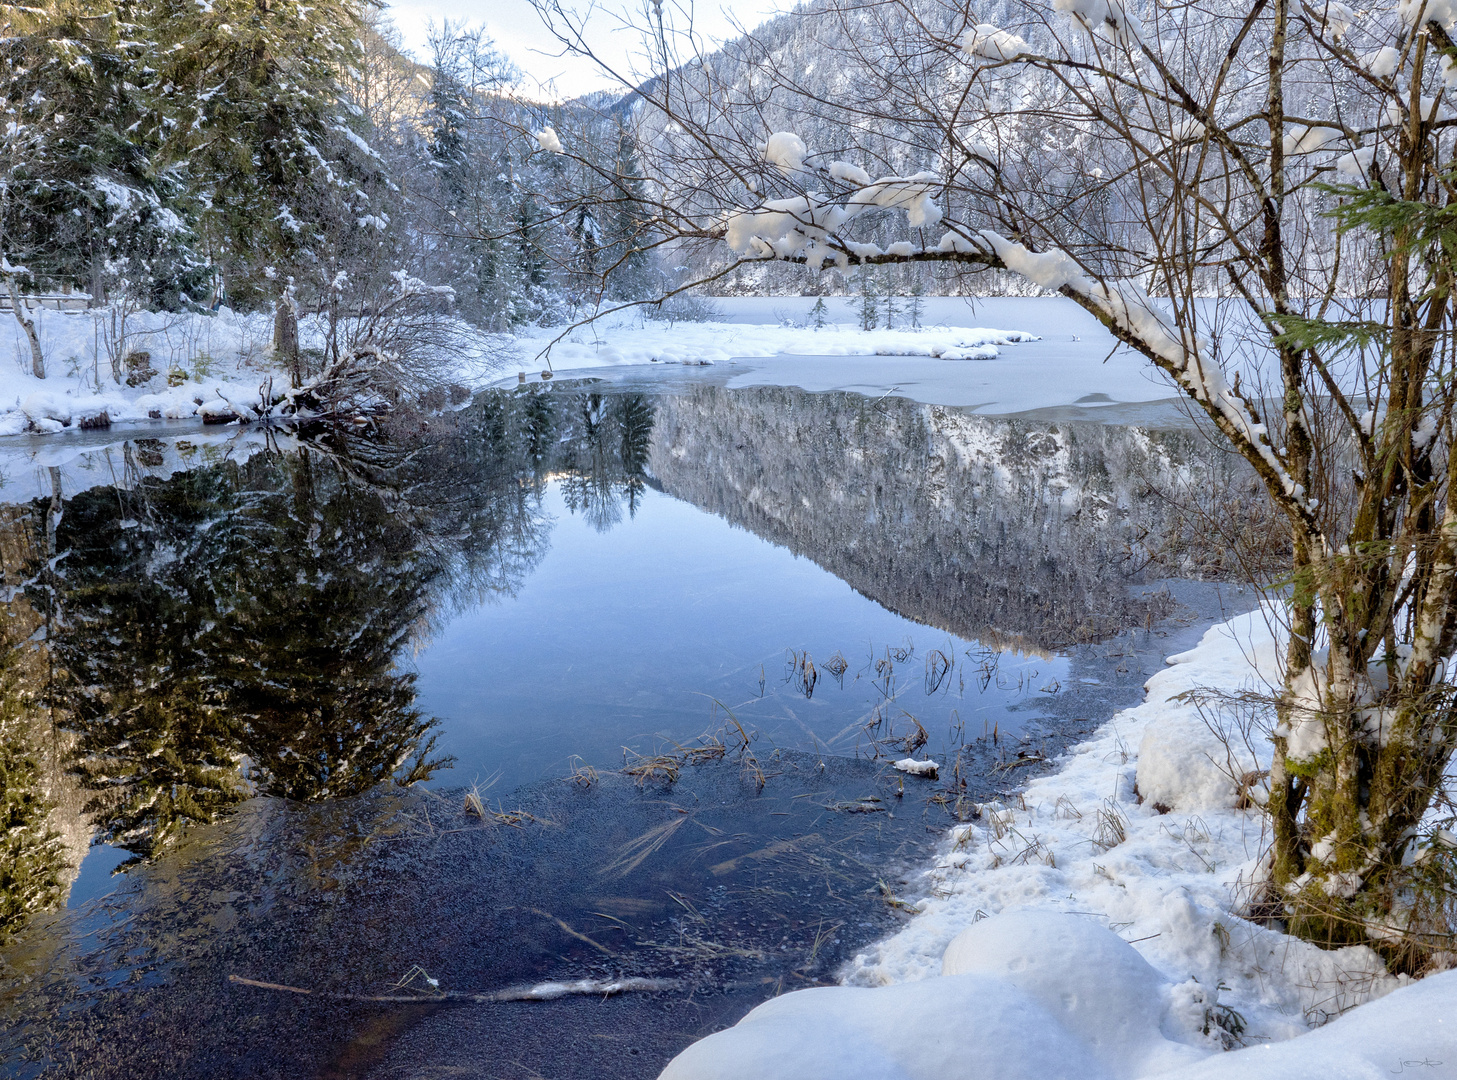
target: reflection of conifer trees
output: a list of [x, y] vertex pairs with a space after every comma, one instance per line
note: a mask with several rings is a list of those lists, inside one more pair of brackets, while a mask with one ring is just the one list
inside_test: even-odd
[[[343, 482], [335, 464], [308, 453], [253, 459], [249, 471], [260, 465], [286, 482], [248, 515], [265, 528], [245, 531], [231, 554], [215, 652], [224, 699], [250, 761], [249, 776], [261, 793], [305, 800], [352, 795], [397, 775], [408, 782], [428, 775], [433, 723], [414, 709], [414, 675], [396, 670], [396, 658], [426, 611], [428, 586], [441, 569], [415, 552], [411, 524], [406, 516], [391, 512], [378, 491]], [[265, 487], [270, 477], [257, 477], [249, 486]]]
[[80, 736], [78, 750], [83, 783], [97, 793], [86, 809], [96, 815], [99, 838], [147, 855], [188, 822], [207, 820], [245, 794], [238, 775], [238, 729], [226, 709], [214, 659], [218, 612], [213, 575], [223, 570], [230, 541], [243, 523], [237, 514], [244, 509], [232, 482], [234, 466], [193, 471], [130, 492], [98, 487], [69, 500], [54, 541], [62, 557], [49, 647], [56, 674], [56, 703]]
[[414, 709], [414, 675], [397, 667], [403, 647], [427, 624], [438, 594], [493, 584], [512, 590], [544, 548], [545, 533], [529, 486], [523, 484], [519, 426], [508, 414], [498, 426], [482, 411], [482, 426], [409, 448], [364, 444], [261, 454], [160, 479], [141, 478], [132, 489], [96, 488], [70, 499], [54, 540], [61, 555], [51, 653], [57, 672], [56, 704], [79, 733], [80, 767], [102, 837], [145, 856], [188, 822], [207, 820], [252, 790], [291, 798], [315, 799], [353, 794], [389, 778], [409, 783], [429, 775], [433, 722]]
[[564, 500], [572, 513], [580, 512], [598, 532], [605, 532], [621, 520], [623, 505], [634, 517], [644, 484], [644, 472], [650, 447], [655, 414], [653, 403], [641, 394], [604, 395], [590, 392], [575, 395], [564, 417], [558, 450]]
[[1160, 430], [994, 416], [893, 398], [873, 402], [855, 393], [813, 394], [793, 388], [699, 389], [660, 400], [650, 466], [664, 490], [813, 560], [892, 612], [969, 638], [1050, 647], [1101, 639], [1157, 611], [1128, 598], [1124, 585], [1170, 532], [1173, 513], [1166, 494], [1178, 483], [1222, 490], [1239, 469], [1188, 430]]
[[61, 873], [68, 860], [65, 842], [48, 821], [52, 806], [44, 792], [40, 749], [36, 745], [36, 725], [22, 698], [17, 669], [22, 656], [14, 641], [0, 642], [0, 732], [0, 941], [28, 913], [57, 905], [65, 894]]

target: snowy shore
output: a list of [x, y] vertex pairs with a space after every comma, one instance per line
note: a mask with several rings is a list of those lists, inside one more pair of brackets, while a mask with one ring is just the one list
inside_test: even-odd
[[[12, 318], [0, 330], [0, 435], [45, 434], [118, 422], [193, 419], [229, 401], [244, 403], [258, 399], [260, 385], [279, 374], [268, 358], [273, 321], [266, 313], [240, 314], [224, 309], [213, 315], [133, 312], [122, 326], [110, 310], [70, 312], [33, 311], [48, 370], [45, 380], [31, 375], [29, 347]], [[981, 312], [959, 300], [928, 298], [927, 307], [949, 321], [866, 331], [849, 322], [843, 298], [829, 305], [836, 319], [817, 329], [808, 315], [806, 298], [786, 298], [773, 306], [728, 300], [704, 322], [671, 322], [646, 318], [641, 310], [623, 311], [583, 327], [524, 327], [513, 338], [486, 334], [460, 322], [441, 364], [444, 379], [475, 389], [503, 381], [514, 385], [518, 371], [535, 380], [548, 366], [561, 375], [627, 365], [709, 365], [735, 358], [854, 357], [919, 358], [950, 361], [995, 361], [1007, 348], [1041, 341], [1033, 332], [966, 325]], [[1029, 318], [1058, 329], [1063, 348], [1079, 335], [1063, 332], [1065, 325], [1081, 327], [1074, 312], [1022, 299], [995, 309], [999, 318]], [[151, 373], [129, 385], [123, 358], [134, 353], [147, 353]], [[1103, 382], [1111, 372], [1095, 368], [1102, 347], [1076, 361]], [[300, 327], [302, 345], [318, 346], [317, 333], [307, 318]], [[946, 377], [963, 381], [972, 374], [966, 365]], [[1133, 396], [1150, 397], [1141, 380]], [[1000, 382], [1001, 372], [985, 372]], [[789, 377], [803, 381], [797, 368]]]
[[953, 828], [923, 882], [924, 897], [903, 930], [852, 960], [839, 987], [801, 991], [770, 1000], [734, 1027], [693, 1045], [665, 1069], [663, 1080], [939, 1078], [963, 1073], [967, 1062], [999, 1080], [1070, 1078], [1368, 1077], [1457, 1060], [1457, 971], [1413, 983], [1387, 975], [1378, 955], [1364, 946], [1325, 951], [1241, 917], [1264, 842], [1260, 812], [1239, 807], [1238, 775], [1256, 766], [1236, 732], [1234, 759], [1184, 693], [1204, 688], [1264, 690], [1278, 681], [1278, 648], [1265, 611], [1257, 610], [1211, 628], [1196, 648], [1174, 657], [1148, 681], [1145, 702], [1114, 717], [1015, 800], [983, 804], [975, 822]]

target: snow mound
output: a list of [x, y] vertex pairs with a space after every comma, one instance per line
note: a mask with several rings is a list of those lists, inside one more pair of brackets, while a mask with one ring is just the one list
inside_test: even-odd
[[1168, 1080], [1352, 1080], [1400, 1075], [1440, 1077], [1457, 1057], [1457, 972], [1449, 971], [1405, 987], [1380, 1000], [1365, 1005], [1316, 1030], [1284, 1043], [1251, 1046], [1164, 1074]]
[[814, 988], [790, 993], [757, 1007], [735, 1026], [694, 1043], [669, 1063], [659, 1080], [938, 1080], [968, 1074], [968, 1068], [998, 1080], [1113, 1080], [1079, 1040], [1064, 1032], [1037, 1001], [999, 978], [982, 974], [964, 974], [877, 990], [843, 987]]
[[[1235, 721], [1240, 717], [1219, 697], [1201, 699], [1201, 691], [1211, 691], [1224, 697], [1242, 690], [1257, 696], [1273, 695], [1272, 677], [1276, 683], [1279, 659], [1273, 637], [1268, 632], [1240, 634], [1231, 623], [1212, 627], [1196, 649], [1166, 658], [1168, 668], [1153, 675], [1144, 686], [1150, 699], [1164, 702], [1156, 718], [1146, 726], [1139, 746], [1136, 783], [1139, 796], [1160, 811], [1202, 812], [1232, 808], [1249, 793], [1259, 773], [1269, 767], [1268, 730], [1251, 731], [1248, 742]], [[1190, 674], [1176, 669], [1191, 662], [1196, 664], [1198, 684], [1191, 684]], [[1253, 720], [1247, 708], [1243, 717]]]
[[1159, 1025], [1171, 994], [1162, 979], [1128, 944], [1089, 918], [1045, 912], [1019, 912], [985, 919], [956, 938], [947, 949], [941, 977], [875, 990], [847, 987], [819, 988], [793, 992], [760, 1005], [734, 1027], [701, 1040], [680, 1054], [661, 1075], [663, 1080], [933, 1080], [967, 1074], [968, 1065], [999, 1080], [1117, 1080], [1148, 1075], [1199, 1060], [1206, 1051], [1166, 1038]]
[[1036, 1000], [1056, 1020], [1061, 1030], [1081, 1042], [1113, 1077], [1143, 1076], [1203, 1057], [1201, 1050], [1165, 1037], [1160, 1021], [1178, 1031], [1178, 1017], [1163, 1021], [1173, 989], [1133, 947], [1091, 918], [1067, 913], [1025, 910], [983, 919], [951, 940], [942, 959], [942, 976], [979, 973], [997, 977]]

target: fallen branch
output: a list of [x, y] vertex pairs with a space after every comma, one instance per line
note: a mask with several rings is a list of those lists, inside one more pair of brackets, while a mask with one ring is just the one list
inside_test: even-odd
[[549, 1001], [568, 996], [585, 995], [608, 997], [630, 992], [657, 992], [677, 988], [679, 981], [633, 977], [611, 980], [580, 980], [564, 982], [547, 982], [489, 992], [435, 990], [423, 993], [370, 995], [345, 992], [316, 990], [247, 978], [231, 973], [227, 981], [240, 985], [319, 998], [326, 1000], [402, 1004], [482, 1004], [527, 1001]]

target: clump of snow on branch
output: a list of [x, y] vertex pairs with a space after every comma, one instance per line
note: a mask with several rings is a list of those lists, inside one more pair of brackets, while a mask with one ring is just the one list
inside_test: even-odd
[[562, 154], [564, 150], [557, 134], [552, 127], [548, 126], [537, 132], [535, 136], [541, 149], [549, 153]]
[[971, 56], [996, 61], [1011, 60], [1028, 52], [1029, 48], [1025, 40], [990, 24], [976, 24], [967, 30], [961, 42], [962, 49]]
[[1137, 44], [1143, 40], [1142, 26], [1138, 19], [1126, 10], [1121, 0], [1053, 0], [1054, 9], [1067, 15], [1091, 34], [1097, 33], [1114, 42], [1126, 44]]
[[832, 161], [828, 167], [827, 171], [832, 178], [863, 187], [872, 183], [870, 175], [863, 169], [850, 163], [842, 161]]
[[1206, 130], [1205, 125], [1198, 119], [1194, 117], [1186, 117], [1173, 123], [1170, 129], [1170, 137], [1174, 143], [1200, 140], [1204, 137]]
[[1368, 174], [1374, 159], [1376, 147], [1362, 147], [1341, 155], [1335, 160], [1335, 168], [1339, 174], [1356, 179], [1364, 178]]
[[1398, 67], [1400, 60], [1400, 53], [1394, 47], [1386, 46], [1362, 55], [1359, 59], [1362, 66], [1376, 78], [1386, 78], [1394, 74]]
[[[883, 253], [872, 244], [859, 244], [836, 237], [843, 227], [869, 211], [901, 209], [906, 212], [909, 226], [917, 228], [935, 225], [943, 215], [935, 200], [943, 185], [937, 173], [923, 172], [907, 177], [885, 177], [871, 182], [864, 170], [843, 162], [833, 162], [828, 170], [832, 177], [862, 184], [842, 203], [835, 203], [819, 193], [765, 201], [758, 207], [733, 211], [723, 218], [724, 239], [734, 253], [751, 258], [774, 259], [803, 259], [814, 270], [831, 260], [843, 267], [851, 255], [863, 260]], [[781, 131], [770, 137], [764, 148], [764, 157], [787, 174], [801, 170], [807, 151], [801, 138]], [[912, 254], [915, 246], [905, 242], [892, 245], [898, 253]]]
[[1282, 141], [1284, 153], [1288, 156], [1302, 155], [1317, 152], [1333, 142], [1343, 138], [1344, 134], [1340, 129], [1326, 126], [1310, 126], [1285, 135]]
[[910, 226], [914, 228], [932, 226], [941, 220], [942, 212], [933, 199], [942, 186], [938, 175], [931, 172], [922, 172], [906, 178], [893, 177], [883, 178], [857, 192], [849, 199], [847, 207], [868, 209], [874, 207], [888, 209], [901, 208], [907, 211]]
[[804, 160], [808, 153], [806, 144], [798, 135], [788, 132], [776, 132], [771, 134], [764, 145], [763, 159], [787, 176], [800, 172], [804, 169]]
[[1424, 23], [1435, 22], [1449, 30], [1457, 26], [1457, 0], [1398, 0], [1396, 9], [1400, 17], [1410, 26], [1415, 28], [1418, 18]]
[[[1420, 119], [1427, 122], [1432, 122], [1448, 120], [1453, 118], [1452, 112], [1439, 102], [1436, 96], [1422, 96], [1419, 100], [1418, 110]], [[1406, 101], [1389, 101], [1383, 113], [1383, 124], [1391, 126], [1402, 126], [1404, 121]]]
[[1345, 36], [1356, 20], [1355, 12], [1339, 0], [1310, 0], [1302, 5], [1303, 9], [1308, 17], [1318, 25], [1326, 35], [1333, 39], [1339, 39]]

